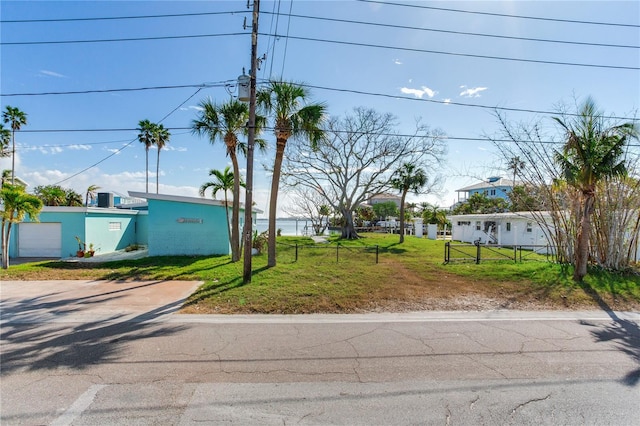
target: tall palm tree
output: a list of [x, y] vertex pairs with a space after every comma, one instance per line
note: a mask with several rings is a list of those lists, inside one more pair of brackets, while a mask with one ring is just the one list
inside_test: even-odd
[[[246, 147], [240, 140], [240, 136], [245, 136], [248, 132], [246, 125], [249, 118], [249, 108], [247, 104], [233, 99], [223, 104], [217, 104], [209, 98], [200, 103], [201, 110], [197, 118], [192, 121], [192, 132], [200, 136], [207, 136], [212, 145], [218, 140], [224, 141], [226, 148], [226, 154], [230, 158], [233, 169], [233, 176], [240, 176], [237, 154], [238, 151], [245, 152], [242, 147]], [[233, 189], [233, 202], [231, 228], [231, 240], [232, 262], [240, 260], [240, 237], [239, 222], [240, 200], [240, 179], [235, 179]], [[264, 120], [256, 116], [256, 126], [259, 128]]]
[[576, 116], [567, 121], [557, 117], [553, 117], [565, 133], [566, 141], [561, 151], [555, 151], [555, 158], [560, 166], [567, 183], [578, 191], [581, 196], [581, 215], [576, 240], [575, 268], [573, 277], [575, 281], [582, 281], [587, 272], [591, 226], [591, 218], [594, 208], [596, 187], [599, 182], [610, 177], [621, 176], [627, 173], [624, 157], [624, 148], [630, 138], [638, 138], [639, 133], [636, 125], [632, 122], [620, 124], [608, 127], [608, 123], [596, 106], [595, 102], [589, 96], [580, 107]]
[[9, 265], [9, 244], [12, 224], [21, 222], [28, 213], [32, 221], [36, 221], [43, 205], [42, 201], [36, 196], [26, 193], [23, 187], [15, 185], [6, 184], [0, 190], [0, 198], [5, 208], [0, 212], [1, 218], [1, 237], [2, 259], [2, 268], [7, 269]]
[[319, 103], [306, 103], [311, 95], [307, 89], [294, 83], [278, 81], [272, 81], [266, 88], [258, 92], [256, 100], [265, 115], [273, 120], [273, 126], [276, 139], [276, 150], [272, 178], [269, 209], [268, 248], [268, 267], [276, 266], [276, 224], [277, 204], [280, 176], [286, 145], [289, 139], [308, 139], [314, 148], [324, 136], [322, 125], [325, 117], [326, 105]]
[[525, 166], [525, 162], [521, 160], [519, 156], [516, 156], [509, 159], [507, 166], [508, 170], [512, 170], [513, 172], [513, 187], [517, 186], [516, 185], [516, 178], [518, 173], [523, 170]]
[[154, 143], [157, 148], [157, 157], [156, 180], [156, 193], [159, 194], [159, 172], [160, 152], [166, 145], [169, 141], [170, 136], [170, 132], [161, 124], [156, 124], [154, 131]]
[[11, 141], [11, 133], [9, 129], [5, 129], [3, 124], [0, 124], [0, 157], [3, 158], [11, 156], [11, 151], [9, 148]]
[[146, 163], [146, 193], [148, 193], [149, 168], [148, 165], [148, 154], [150, 147], [154, 145], [154, 140], [155, 124], [146, 119], [138, 122], [138, 132], [139, 130], [138, 139], [145, 147]]
[[404, 243], [405, 216], [405, 201], [407, 193], [410, 191], [417, 193], [427, 184], [427, 176], [423, 169], [420, 168], [413, 164], [405, 163], [398, 169], [394, 173], [395, 176], [391, 179], [391, 186], [401, 192], [400, 215], [400, 238], [399, 243]]
[[12, 159], [12, 172], [11, 176], [12, 184], [16, 183], [15, 182], [15, 131], [21, 130], [22, 125], [27, 125], [27, 114], [22, 111], [16, 107], [12, 107], [7, 105], [5, 109], [2, 114], [3, 122], [8, 124], [10, 123], [12, 134], [12, 147], [11, 151]]
[[86, 191], [85, 206], [88, 206], [89, 200], [94, 200], [97, 194], [97, 189], [98, 191], [101, 187], [98, 186], [94, 184], [93, 184], [88, 187]]
[[233, 191], [236, 185], [241, 186], [245, 186], [241, 179], [236, 179], [234, 173], [230, 171], [230, 167], [228, 166], [222, 171], [215, 169], [210, 170], [209, 175], [215, 177], [215, 181], [206, 182], [200, 186], [199, 192], [200, 196], [204, 197], [207, 190], [212, 188], [212, 195], [214, 200], [218, 191], [223, 191], [225, 204], [225, 210], [228, 228], [230, 244], [233, 244], [232, 237], [232, 231], [229, 219], [228, 199], [227, 194], [228, 191]]

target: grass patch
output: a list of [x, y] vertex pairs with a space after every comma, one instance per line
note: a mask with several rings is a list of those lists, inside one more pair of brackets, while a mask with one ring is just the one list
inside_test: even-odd
[[640, 309], [640, 276], [637, 271], [624, 274], [593, 270], [582, 285], [572, 282], [572, 268], [546, 262], [543, 256], [520, 263], [509, 261], [488, 261], [480, 264], [456, 262], [444, 266], [444, 242], [408, 237], [399, 245], [397, 235], [365, 234], [363, 239], [343, 242], [332, 237], [327, 243], [315, 244], [311, 239], [302, 237], [279, 237], [278, 242], [278, 266], [267, 269], [265, 254], [253, 257], [253, 280], [248, 286], [241, 282], [243, 262], [231, 263], [229, 256], [195, 257], [185, 256], [157, 257], [134, 260], [99, 263], [38, 262], [14, 266], [0, 273], [0, 279], [38, 280], [50, 279], [161, 280], [201, 280], [205, 283], [190, 297], [184, 308], [185, 312], [213, 313], [330, 313], [387, 311], [470, 309], [575, 309], [604, 308], [624, 310]]

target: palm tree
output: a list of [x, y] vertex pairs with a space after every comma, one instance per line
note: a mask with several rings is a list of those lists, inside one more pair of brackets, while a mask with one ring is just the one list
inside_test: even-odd
[[11, 170], [7, 169], [3, 169], [5, 170], [2, 170], [1, 179], [1, 183], [0, 188], [4, 186], [10, 179], [11, 175]]
[[5, 129], [3, 124], [0, 124], [0, 157], [3, 158], [11, 156], [11, 151], [9, 147], [11, 140], [11, 132], [7, 129]]
[[149, 149], [154, 143], [155, 124], [146, 119], [139, 121], [138, 128], [139, 133], [138, 136], [138, 140], [145, 146], [146, 164], [146, 193], [148, 193], [148, 182], [149, 174], [148, 159], [148, 155]]
[[20, 130], [22, 126], [27, 124], [27, 115], [16, 107], [6, 106], [5, 110], [2, 114], [3, 122], [11, 125], [12, 135], [12, 147], [11, 151], [12, 159], [12, 171], [11, 176], [12, 184], [16, 183], [15, 182], [15, 131]]
[[405, 215], [405, 199], [408, 192], [411, 191], [418, 194], [421, 188], [425, 186], [427, 182], [427, 177], [423, 169], [417, 167], [413, 164], [405, 163], [399, 169], [395, 171], [395, 175], [391, 180], [391, 186], [401, 192], [400, 215], [400, 238], [399, 243], [404, 243]]
[[159, 194], [159, 172], [160, 152], [166, 145], [169, 141], [170, 136], [170, 132], [161, 124], [156, 124], [154, 131], [154, 143], [157, 148], [157, 160], [156, 183], [156, 193]]
[[581, 281], [586, 276], [588, 263], [591, 226], [591, 218], [594, 208], [596, 187], [599, 182], [610, 177], [622, 176], [627, 173], [624, 157], [624, 148], [630, 138], [638, 138], [638, 129], [634, 123], [630, 122], [607, 127], [608, 123], [596, 106], [594, 101], [589, 96], [579, 108], [578, 114], [569, 121], [564, 121], [560, 118], [552, 117], [560, 125], [565, 133], [566, 141], [561, 152], [555, 151], [555, 159], [559, 164], [567, 183], [578, 191], [581, 196], [581, 209], [580, 222], [576, 238], [575, 268], [573, 277], [575, 281]]
[[38, 185], [33, 190], [33, 194], [42, 201], [45, 206], [67, 206], [67, 191], [59, 185], [44, 185], [46, 186]]
[[233, 244], [231, 226], [229, 221], [228, 204], [227, 191], [233, 191], [236, 185], [240, 186], [244, 186], [244, 183], [240, 179], [236, 179], [234, 173], [230, 171], [230, 167], [228, 165], [222, 172], [215, 169], [210, 170], [209, 175], [215, 177], [215, 181], [204, 182], [199, 189], [200, 196], [204, 197], [207, 190], [211, 188], [214, 200], [218, 191], [223, 191], [224, 195], [225, 207], [229, 236], [230, 244]]
[[6, 184], [0, 190], [0, 199], [4, 205], [4, 209], [0, 211], [1, 223], [2, 268], [7, 269], [9, 265], [9, 244], [12, 225], [20, 222], [24, 220], [25, 215], [29, 214], [31, 221], [37, 221], [38, 215], [42, 208], [43, 204], [41, 200], [35, 196], [29, 194], [20, 186]]
[[[194, 133], [200, 136], [207, 136], [212, 145], [219, 139], [225, 142], [227, 155], [231, 161], [233, 169], [233, 176], [240, 176], [237, 153], [241, 146], [239, 138], [247, 133], [246, 124], [249, 118], [249, 108], [247, 104], [233, 99], [217, 106], [210, 98], [199, 103], [202, 110], [196, 119], [192, 121], [192, 128]], [[230, 237], [231, 241], [232, 263], [240, 260], [240, 235], [239, 226], [240, 196], [240, 179], [235, 179], [233, 190], [232, 226]]]
[[85, 206], [88, 206], [89, 200], [94, 200], [96, 196], [97, 192], [97, 190], [102, 188], [94, 184], [92, 184], [87, 188], [86, 193]]
[[523, 170], [525, 166], [525, 162], [521, 160], [519, 156], [515, 156], [510, 159], [507, 166], [508, 170], [512, 170], [513, 172], [513, 187], [517, 186], [516, 185], [516, 179], [518, 172], [522, 171]]
[[324, 132], [321, 127], [325, 116], [326, 106], [319, 103], [306, 104], [310, 94], [307, 89], [295, 83], [271, 81], [266, 89], [257, 92], [257, 103], [265, 113], [264, 115], [272, 118], [276, 142], [276, 151], [272, 178], [269, 211], [268, 246], [268, 267], [276, 266], [276, 249], [275, 245], [276, 233], [277, 200], [282, 163], [287, 142], [290, 138], [297, 139], [308, 139], [314, 148], [324, 136]]
[[83, 205], [82, 202], [82, 196], [74, 190], [72, 189], [66, 189], [65, 192], [65, 206], [74, 207], [80, 207]]

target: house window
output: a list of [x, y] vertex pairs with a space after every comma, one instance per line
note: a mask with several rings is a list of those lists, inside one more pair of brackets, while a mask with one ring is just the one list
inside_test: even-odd
[[526, 232], [531, 233], [532, 231], [532, 222], [527, 222]]
[[506, 231], [509, 231], [507, 232], [511, 231], [511, 224], [510, 222], [506, 222]]
[[462, 226], [469, 225], [472, 223], [469, 221], [458, 221], [457, 224], [458, 226]]
[[476, 230], [481, 230], [481, 221], [476, 221]]
[[491, 189], [490, 191], [490, 195], [494, 196], [496, 195], [496, 191], [495, 189]]
[[109, 222], [109, 224], [108, 229], [111, 231], [117, 231], [121, 230], [121, 222]]

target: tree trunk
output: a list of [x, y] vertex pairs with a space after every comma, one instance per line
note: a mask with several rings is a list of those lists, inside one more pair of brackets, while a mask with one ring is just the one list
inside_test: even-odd
[[[7, 222], [3, 220], [2, 225], [2, 269], [8, 269], [9, 265], [9, 254], [8, 254], [10, 238], [11, 222]], [[6, 228], [6, 233], [5, 231]]]
[[575, 255], [575, 263], [573, 279], [576, 281], [581, 282], [587, 274], [587, 268], [589, 257], [589, 244], [590, 238], [591, 218], [594, 202], [594, 196], [592, 192], [591, 194], [585, 194], [582, 216], [580, 222], [580, 226], [577, 237], [577, 245]]
[[[233, 171], [234, 175], [233, 196], [231, 230], [230, 243], [231, 241], [232, 262], [236, 262], [240, 260], [240, 239], [239, 228], [240, 186], [240, 175], [238, 163], [235, 151], [228, 151], [230, 157], [232, 161]], [[245, 209], [251, 209], [253, 206], [245, 206]]]
[[400, 214], [400, 236], [399, 243], [403, 243], [404, 242], [405, 220], [405, 201], [406, 195], [408, 191], [404, 189], [401, 197]]
[[160, 150], [162, 149], [158, 148], [157, 157], [156, 177], [156, 194], [160, 193], [159, 192], [159, 166]]
[[[225, 198], [224, 196], [225, 204], [225, 209], [227, 228], [228, 232], [228, 236], [230, 244], [231, 244], [231, 226], [229, 220], [228, 203], [228, 199], [226, 195], [226, 190], [225, 192]], [[233, 246], [232, 249], [233, 251]]]
[[286, 140], [279, 139], [276, 144], [276, 152], [273, 172], [270, 198], [269, 213], [268, 242], [268, 267], [272, 267], [276, 266], [276, 226], [277, 204], [280, 177], [285, 148], [286, 144]]
[[11, 184], [15, 186], [15, 129], [12, 129], [12, 161]]
[[146, 193], [148, 193], [148, 168], [149, 170], [148, 163], [148, 148], [146, 148], [146, 157], [145, 155], [146, 160], [145, 165], [146, 163]]
[[342, 229], [341, 238], [346, 239], [356, 239], [360, 238], [355, 229], [352, 212], [346, 210], [348, 209], [343, 209], [341, 213], [342, 213], [344, 222]]

